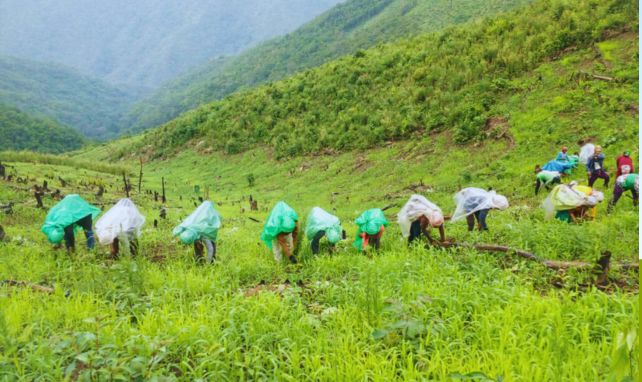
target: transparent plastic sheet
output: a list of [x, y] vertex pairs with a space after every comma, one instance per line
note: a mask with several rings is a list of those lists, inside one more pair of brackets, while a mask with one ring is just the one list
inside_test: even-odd
[[477, 188], [465, 188], [458, 192], [454, 197], [456, 205], [456, 209], [451, 219], [453, 222], [461, 219], [480, 210], [487, 209], [496, 209], [503, 210], [508, 208], [509, 204], [506, 197], [498, 194], [494, 191], [488, 191]]
[[[596, 194], [590, 187], [584, 186], [579, 186], [559, 185], [554, 187], [543, 203], [542, 206], [545, 211], [545, 218], [552, 218], [557, 211], [561, 211], [570, 210], [582, 206], [593, 206], [597, 204], [599, 198], [603, 199], [603, 194], [599, 193]], [[589, 189], [588, 193], [584, 187]]]
[[422, 195], [413, 194], [397, 215], [397, 221], [403, 236], [407, 238], [409, 236], [411, 224], [421, 216], [425, 216], [433, 227], [437, 227], [444, 223], [444, 219], [443, 214], [441, 209]]
[[111, 244], [115, 238], [124, 235], [131, 237], [131, 235], [140, 236], [140, 231], [145, 222], [145, 217], [141, 215], [137, 207], [130, 199], [125, 198], [120, 200], [97, 221], [95, 227], [100, 244], [105, 245]]
[[319, 231], [325, 231], [326, 238], [330, 243], [335, 244], [340, 241], [342, 233], [342, 227], [339, 218], [331, 214], [319, 207], [314, 207], [309, 214], [306, 221], [305, 233], [308, 240], [312, 240]]
[[267, 245], [269, 249], [272, 249], [273, 240], [281, 233], [289, 233], [295, 230], [298, 219], [297, 213], [288, 205], [284, 201], [279, 201], [273, 208], [264, 226], [260, 239]]
[[221, 226], [221, 218], [219, 214], [215, 209], [211, 201], [204, 201], [201, 205], [178, 226], [174, 228], [173, 233], [174, 236], [180, 236], [181, 240], [186, 244], [190, 244], [201, 238], [206, 238], [215, 242], [217, 237], [217, 233]]
[[54, 244], [60, 243], [63, 237], [62, 233], [64, 228], [91, 214], [93, 220], [101, 213], [100, 209], [88, 203], [77, 194], [70, 194], [63, 199], [49, 210], [41, 230], [47, 237], [50, 242]]
[[355, 221], [358, 227], [357, 235], [353, 244], [354, 247], [361, 250], [363, 249], [363, 239], [361, 235], [362, 233], [366, 233], [369, 235], [375, 235], [381, 231], [381, 227], [388, 227], [388, 222], [383, 211], [378, 208], [374, 209], [370, 209], [362, 213]]
[[593, 144], [589, 143], [581, 147], [579, 154], [579, 159], [580, 163], [586, 165], [591, 157], [592, 157], [594, 153], [595, 147]]

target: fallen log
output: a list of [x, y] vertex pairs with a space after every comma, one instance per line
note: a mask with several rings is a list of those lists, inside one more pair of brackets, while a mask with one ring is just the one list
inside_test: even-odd
[[54, 288], [49, 287], [24, 281], [20, 281], [8, 279], [9, 280], [3, 280], [0, 284], [12, 286], [23, 287], [30, 287], [33, 291], [46, 293], [50, 294], [54, 293]]

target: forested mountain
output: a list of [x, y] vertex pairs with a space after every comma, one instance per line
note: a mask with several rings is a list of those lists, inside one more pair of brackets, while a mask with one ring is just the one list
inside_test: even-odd
[[125, 125], [136, 130], [156, 126], [198, 105], [221, 98], [241, 88], [245, 88], [269, 81], [274, 81], [302, 70], [320, 65], [328, 61], [384, 41], [392, 41], [399, 38], [442, 29], [446, 26], [465, 22], [475, 18], [491, 15], [529, 3], [531, 0], [433, 0], [429, 1], [411, 0], [350, 0], [337, 6], [291, 34], [280, 37], [251, 49], [235, 57], [215, 60], [164, 86], [150, 97], [138, 103], [128, 115]]
[[67, 151], [78, 149], [83, 143], [83, 138], [79, 132], [67, 127], [63, 127], [51, 120], [31, 116], [15, 108], [0, 104], [0, 151], [9, 150], [26, 150], [50, 153], [61, 153]]
[[218, 0], [112, 0], [106, 1], [76, 0], [44, 0], [40, 1], [0, 0], [0, 54], [43, 62], [57, 62], [80, 70], [84, 73], [117, 84], [125, 84], [129, 86], [152, 88], [184, 71], [220, 55], [231, 55], [261, 41], [289, 32], [342, 0], [246, 0], [240, 1]]
[[30, 114], [45, 116], [67, 126], [73, 127], [88, 137], [100, 139], [117, 136], [119, 129], [119, 121], [122, 114], [137, 96], [134, 92], [121, 89], [95, 79], [84, 76], [71, 69], [58, 65], [39, 63], [13, 58], [0, 56], [0, 103], [14, 106]]
[[[158, 156], [170, 155], [192, 141], [233, 154], [258, 145], [271, 145], [279, 158], [328, 149], [342, 150], [371, 147], [389, 141], [446, 130], [451, 132], [457, 143], [473, 142], [486, 136], [491, 117], [499, 116], [504, 119], [511, 114], [499, 101], [508, 94], [520, 91], [528, 92], [537, 84], [536, 80], [512, 81], [565, 52], [588, 47], [610, 36], [637, 28], [637, 2], [630, 0], [588, 1], [541, 0], [526, 8], [497, 17], [373, 48], [304, 72], [287, 79], [235, 94], [223, 100], [204, 105], [157, 129], [147, 132], [136, 149]], [[616, 67], [614, 75], [621, 87], [637, 87], [637, 63], [632, 54], [625, 67]], [[613, 94], [613, 108], [625, 108], [632, 101]], [[586, 76], [581, 66], [575, 65], [577, 79], [563, 78], [573, 84]], [[581, 99], [584, 90], [578, 89], [573, 97]], [[136, 147], [127, 146], [128, 153]], [[598, 87], [589, 92], [601, 92]]]

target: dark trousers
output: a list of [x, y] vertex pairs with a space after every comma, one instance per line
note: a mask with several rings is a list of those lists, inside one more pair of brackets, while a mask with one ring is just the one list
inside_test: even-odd
[[379, 250], [380, 248], [380, 244], [381, 234], [378, 234], [374, 235], [368, 235], [369, 239], [369, 245], [371, 245], [375, 250]]
[[[129, 241], [129, 245], [130, 251], [131, 256], [136, 256], [138, 253], [138, 241], [136, 237], [132, 237], [127, 241]], [[120, 245], [119, 240], [118, 238], [115, 238], [111, 246], [112, 256], [116, 258], [119, 254]]]
[[313, 254], [316, 255], [319, 253], [320, 241], [325, 235], [325, 230], [320, 230], [322, 231], [318, 231], [311, 242], [311, 249]]
[[91, 214], [81, 219], [74, 223], [64, 228], [64, 235], [65, 245], [67, 250], [75, 250], [75, 243], [74, 226], [80, 226], [84, 230], [85, 236], [87, 240], [87, 249], [93, 249], [95, 242], [94, 235], [92, 229], [92, 218]]
[[[621, 185], [617, 184], [615, 185], [613, 197], [608, 206], [609, 213], [612, 209], [617, 203], [625, 191]], [[639, 197], [638, 192], [635, 191], [635, 189], [631, 189], [631, 194], [632, 192], [634, 206], [637, 206]]]
[[409, 244], [420, 237], [422, 233], [421, 224], [421, 223], [418, 219], [411, 223], [410, 232], [408, 239]]
[[538, 179], [536, 179], [535, 194], [535, 195], [539, 195], [538, 194], [542, 185], [544, 185], [547, 190], [551, 188], [552, 185], [559, 184], [561, 183], [561, 179], [559, 177], [555, 177], [549, 184], [545, 184]]
[[590, 186], [588, 187], [593, 187], [593, 185], [598, 178], [604, 179], [604, 187], [608, 187], [609, 182], [610, 178], [608, 174], [603, 170], [597, 170], [590, 173], [588, 185]]
[[490, 210], [491, 209], [482, 209], [471, 214], [467, 216], [468, 230], [473, 232], [475, 224], [476, 219], [478, 223], [482, 232], [488, 230], [486, 223], [486, 218]]

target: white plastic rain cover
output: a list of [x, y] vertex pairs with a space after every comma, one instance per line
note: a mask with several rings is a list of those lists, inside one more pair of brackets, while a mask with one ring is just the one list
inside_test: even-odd
[[141, 215], [137, 207], [129, 198], [122, 199], [104, 214], [96, 223], [96, 231], [100, 244], [105, 245], [111, 244], [119, 235], [128, 234], [134, 234], [139, 237], [141, 228], [145, 222], [145, 217]]
[[508, 208], [509, 204], [506, 197], [498, 194], [494, 191], [488, 191], [478, 188], [471, 188], [461, 189], [454, 197], [457, 207], [450, 221], [456, 221], [461, 219], [480, 210], [487, 209], [498, 209], [503, 210]]
[[580, 162], [586, 165], [588, 162], [591, 156], [593, 156], [595, 147], [593, 144], [589, 143], [581, 147], [579, 155], [580, 159]]
[[423, 195], [413, 194], [397, 215], [398, 219], [397, 221], [404, 237], [408, 237], [409, 236], [411, 224], [421, 216], [425, 216], [433, 227], [437, 227], [444, 223], [444, 219], [443, 214], [440, 208], [436, 205], [428, 200]]

